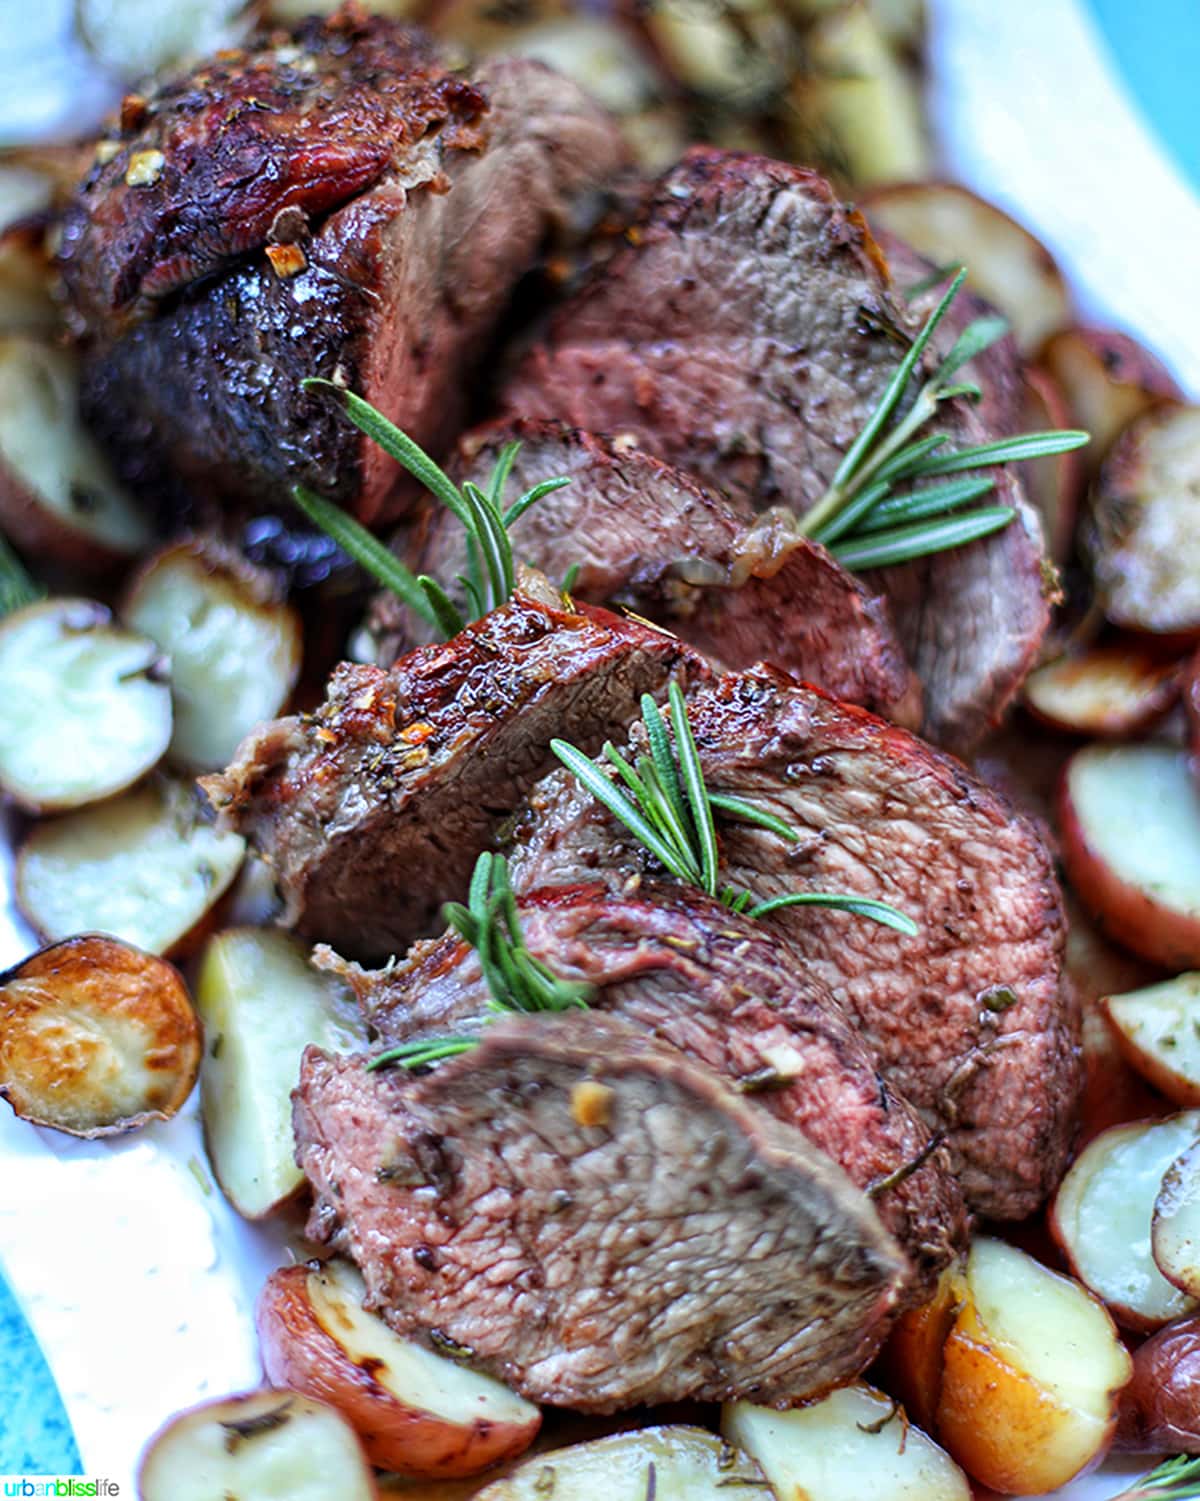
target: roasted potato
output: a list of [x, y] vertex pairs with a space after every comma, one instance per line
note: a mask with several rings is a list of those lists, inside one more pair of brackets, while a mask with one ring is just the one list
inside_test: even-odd
[[20, 609], [0, 622], [0, 697], [9, 709], [0, 719], [0, 788], [28, 811], [41, 814], [76, 808], [122, 791], [156, 765], [165, 752], [172, 733], [172, 709], [166, 662], [154, 641], [114, 623], [107, 608], [91, 600], [59, 597]]
[[[1023, 464], [1021, 472], [1027, 495], [1041, 515], [1048, 554], [1057, 565], [1065, 565], [1072, 557], [1079, 496], [1083, 482], [1081, 450], [1074, 450], [1030, 460]], [[1024, 370], [1020, 407], [1020, 428], [1027, 432], [1063, 430], [1084, 424], [1075, 422], [1061, 390], [1046, 372], [1033, 366]]]
[[163, 780], [147, 783], [119, 797], [36, 826], [21, 845], [17, 857], [16, 894], [19, 907], [37, 933], [50, 941], [85, 930], [104, 931], [157, 955], [175, 952], [182, 948], [231, 883], [243, 858], [244, 842], [239, 835], [221, 832], [202, 822], [192, 787]]
[[1165, 659], [1137, 643], [1123, 642], [1097, 647], [1060, 658], [1034, 671], [1024, 685], [1024, 702], [1033, 715], [1056, 730], [1108, 739], [1126, 738], [1145, 731], [1170, 710], [1179, 699], [1183, 670], [1181, 662], [1169, 657]]
[[783, 13], [769, 0], [740, 0], [736, 8], [699, 4], [686, 0], [654, 0], [653, 4], [632, 8], [638, 23], [644, 29], [667, 76], [688, 93], [719, 102], [744, 107], [767, 99], [781, 88], [789, 73], [791, 32]]
[[169, 752], [176, 762], [195, 771], [216, 770], [228, 764], [245, 734], [280, 711], [296, 683], [301, 666], [302, 632], [298, 616], [281, 598], [271, 576], [211, 539], [192, 539], [163, 548], [146, 563], [127, 590], [121, 613], [126, 623], [153, 639], [170, 659], [174, 722]]
[[165, 961], [103, 935], [88, 934], [50, 945], [0, 976], [0, 1092], [20, 1118], [78, 1136], [92, 1137], [129, 1131], [154, 1119], [170, 1119], [186, 1101], [198, 1075], [202, 1045], [201, 1027], [179, 973]]
[[1185, 1112], [1165, 1119], [1112, 1127], [1091, 1141], [1067, 1171], [1050, 1210], [1050, 1229], [1075, 1275], [1104, 1302], [1121, 1325], [1139, 1332], [1151, 1331], [1192, 1310], [1192, 1301], [1164, 1278], [1151, 1253], [1151, 1225], [1164, 1175], [1178, 1156], [1200, 1136], [1200, 1112]]
[[815, 1501], [971, 1501], [971, 1487], [959, 1466], [918, 1428], [911, 1426], [901, 1405], [868, 1385], [860, 1383], [833, 1391], [826, 1398], [783, 1412], [742, 1401], [725, 1405], [720, 1426], [724, 1436], [757, 1461], [778, 1497], [799, 1497]]
[[1057, 1488], [1105, 1453], [1115, 1427], [1118, 1395], [1131, 1377], [1131, 1361], [1104, 1307], [1080, 1283], [1051, 1271], [1015, 1247], [983, 1237], [975, 1241], [968, 1256], [965, 1297], [946, 1344], [936, 1436], [958, 1463], [983, 1484], [1007, 1494], [1039, 1493]]
[[1103, 1004], [1109, 1024], [1125, 1058], [1138, 1072], [1172, 1101], [1185, 1106], [1200, 1106], [1200, 973], [1188, 972], [1166, 981], [1121, 994], [1106, 997]]
[[152, 528], [128, 495], [118, 486], [98, 448], [82, 427], [77, 412], [77, 371], [69, 351], [30, 338], [11, 336], [0, 339], [0, 526], [22, 550], [81, 570], [103, 571], [149, 544]]
[[1153, 1210], [1151, 1245], [1154, 1260], [1159, 1270], [1169, 1282], [1193, 1300], [1200, 1298], [1200, 1142], [1192, 1142], [1164, 1173]]
[[366, 1046], [365, 1029], [352, 998], [331, 975], [319, 973], [307, 963], [307, 947], [279, 930], [227, 929], [209, 941], [201, 961], [196, 994], [208, 1041], [202, 1074], [202, 1109], [208, 1153], [218, 1182], [237, 1211], [251, 1220], [266, 1216], [293, 1196], [305, 1181], [295, 1162], [290, 1096], [298, 1081], [300, 1056], [309, 1043], [347, 1052]]
[[1138, 1348], [1133, 1357], [1133, 1378], [1122, 1394], [1117, 1442], [1119, 1447], [1157, 1453], [1170, 1452], [1200, 1453], [1200, 1315], [1194, 1315], [1167, 1325]]
[[376, 1501], [375, 1480], [356, 1435], [337, 1412], [314, 1399], [292, 1392], [266, 1390], [222, 1398], [174, 1416], [149, 1442], [138, 1465], [137, 1488], [140, 1501], [234, 1501]]
[[956, 184], [930, 182], [886, 187], [863, 196], [860, 206], [869, 220], [905, 240], [935, 265], [962, 265], [968, 267], [968, 283], [1008, 318], [1022, 352], [1029, 355], [1053, 331], [1067, 324], [1070, 318], [1070, 295], [1052, 255], [1025, 229], [997, 207]]
[[310, 1394], [338, 1409], [357, 1431], [372, 1463], [381, 1468], [435, 1479], [474, 1475], [529, 1448], [541, 1424], [540, 1410], [495, 1380], [395, 1334], [381, 1318], [362, 1307], [367, 1292], [358, 1270], [346, 1261], [279, 1268], [268, 1280], [257, 1303], [256, 1321], [264, 1370], [271, 1383]]
[[965, 1269], [956, 1263], [943, 1270], [933, 1296], [924, 1303], [901, 1314], [880, 1353], [875, 1371], [884, 1388], [902, 1403], [906, 1412], [924, 1431], [935, 1432], [941, 1394], [944, 1348], [966, 1296]]

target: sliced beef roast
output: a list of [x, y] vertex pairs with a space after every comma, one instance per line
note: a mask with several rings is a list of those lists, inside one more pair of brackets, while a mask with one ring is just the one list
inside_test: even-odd
[[[891, 902], [919, 923], [914, 939], [849, 914], [813, 907], [793, 908], [763, 919], [828, 985], [877, 1058], [889, 1082], [947, 1136], [969, 1205], [996, 1218], [1019, 1218], [1031, 1212], [1059, 1178], [1071, 1134], [1079, 1086], [1077, 1019], [1060, 989], [1064, 928], [1061, 901], [1049, 854], [1035, 828], [959, 763], [901, 730], [766, 669], [726, 676], [690, 699], [689, 714], [709, 788], [758, 803], [794, 827], [795, 843], [743, 824], [722, 822], [723, 878], [761, 900], [804, 889], [857, 893]], [[511, 862], [514, 885], [525, 892], [599, 877], [620, 892], [655, 864], [566, 772], [557, 772], [537, 786]]]
[[[731, 912], [714, 899], [676, 883], [663, 882], [624, 896], [609, 895], [598, 884], [536, 894], [520, 903], [522, 929], [530, 951], [562, 979], [586, 981], [596, 988], [590, 1005], [611, 1012], [714, 1069], [836, 1161], [858, 1187], [873, 1190], [880, 1218], [906, 1251], [913, 1266], [912, 1298], [927, 1296], [937, 1275], [960, 1247], [966, 1234], [963, 1204], [944, 1149], [936, 1150], [920, 1117], [883, 1081], [867, 1048], [845, 1019], [822, 981], [762, 924]], [[405, 962], [370, 974], [319, 951], [320, 962], [344, 975], [355, 989], [365, 1014], [385, 1044], [481, 1027], [489, 996], [475, 953], [452, 934], [416, 945]]]
[[[917, 325], [913, 314], [889, 290], [887, 266], [860, 216], [842, 209], [828, 183], [811, 171], [748, 155], [695, 147], [664, 180], [632, 238], [552, 320], [545, 339], [518, 364], [503, 395], [505, 410], [521, 416], [558, 418], [590, 430], [632, 434], [642, 447], [759, 508], [780, 503], [802, 514], [818, 500], [892, 375]], [[1028, 670], [1048, 621], [1050, 587], [1043, 574], [1039, 524], [1010, 475], [998, 476], [998, 498], [1019, 508], [1018, 520], [992, 538], [882, 575], [907, 655], [926, 687], [926, 730], [943, 743], [965, 747], [998, 717]], [[987, 436], [975, 413], [962, 402], [943, 407], [943, 428], [963, 444]]]
[[[887, 605], [833, 560], [824, 549], [794, 536], [791, 513], [774, 511], [756, 520], [748, 504], [725, 501], [684, 474], [629, 445], [550, 422], [520, 422], [468, 436], [459, 450], [461, 476], [485, 485], [505, 441], [521, 441], [509, 490], [514, 497], [545, 479], [564, 476], [572, 482], [525, 513], [511, 528], [517, 555], [556, 580], [578, 563], [572, 593], [586, 602], [622, 606], [665, 625], [727, 667], [738, 668], [768, 658], [848, 701], [862, 704], [901, 722], [916, 723], [920, 716], [920, 692], [894, 633]], [[448, 510], [431, 510], [408, 553], [412, 570], [450, 582], [465, 571], [466, 533]], [[370, 626], [381, 666], [393, 661], [421, 624], [389, 593], [376, 599]]]
[[492, 1025], [478, 1048], [416, 1080], [399, 1070], [367, 1072], [362, 1059], [332, 1059], [311, 1048], [304, 1057], [295, 1108], [298, 1157], [317, 1195], [308, 1233], [347, 1252], [362, 1268], [371, 1304], [397, 1329], [490, 1370], [532, 1399], [595, 1412], [684, 1398], [789, 1401], [860, 1372], [879, 1345], [903, 1286], [904, 1259], [869, 1202], [823, 1154], [674, 1050], [605, 1017], [578, 1015], [524, 1017]]
[[207, 501], [278, 507], [295, 481], [308, 483], [373, 522], [394, 513], [404, 490], [399, 469], [300, 381], [316, 374], [350, 385], [427, 446], [445, 446], [461, 421], [467, 384], [520, 276], [532, 265], [550, 230], [623, 162], [623, 148], [613, 123], [573, 82], [530, 60], [488, 62], [470, 77], [448, 71], [421, 33], [347, 9], [303, 24], [290, 39], [275, 31], [248, 50], [221, 54], [168, 81], [142, 105], [126, 105], [116, 152], [85, 178], [64, 224], [62, 267], [79, 331], [90, 340], [83, 395], [86, 416], [128, 482], [145, 492], [180, 486]]
[[673, 673], [684, 679], [705, 675], [704, 662], [672, 636], [590, 607], [570, 609], [520, 594], [449, 642], [418, 649], [390, 670], [342, 663], [331, 680], [326, 701], [316, 713], [277, 720], [251, 733], [228, 770], [202, 782], [226, 824], [245, 834], [273, 867], [285, 904], [282, 921], [315, 938], [330, 940], [357, 957], [385, 958], [431, 930], [442, 902], [464, 897], [478, 852], [492, 844], [498, 826], [519, 807], [528, 788], [554, 762], [547, 743], [558, 734], [595, 748], [629, 724], [643, 692], [660, 695]]

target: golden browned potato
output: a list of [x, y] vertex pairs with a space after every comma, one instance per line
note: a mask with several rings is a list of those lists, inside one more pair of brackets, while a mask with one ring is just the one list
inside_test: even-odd
[[[1022, 465], [1022, 477], [1028, 497], [1037, 508], [1042, 518], [1048, 555], [1060, 566], [1069, 562], [1073, 552], [1075, 527], [1083, 478], [1081, 450], [1076, 449], [1031, 460]], [[1083, 425], [1076, 422], [1058, 385], [1044, 370], [1030, 366], [1024, 370], [1021, 398], [1020, 429], [1029, 432], [1064, 430]]]
[[19, 1117], [75, 1135], [92, 1137], [129, 1131], [151, 1120], [171, 1118], [187, 1100], [198, 1074], [202, 1047], [202, 1029], [179, 973], [167, 962], [104, 935], [88, 934], [56, 943], [31, 956], [0, 977], [0, 1091]]
[[1145, 731], [1172, 708], [1179, 698], [1183, 668], [1177, 659], [1162, 656], [1137, 643], [1126, 641], [1090, 649], [1054, 660], [1031, 674], [1024, 686], [1025, 705], [1036, 717], [1056, 730], [1106, 739], [1124, 739]]
[[1169, 980], [1105, 998], [1102, 1003], [1111, 1029], [1125, 1058], [1139, 1073], [1172, 1101], [1184, 1106], [1200, 1106], [1200, 973], [1186, 972]]
[[906, 1310], [896, 1322], [879, 1356], [876, 1371], [885, 1389], [901, 1402], [909, 1416], [924, 1430], [935, 1433], [941, 1393], [945, 1344], [954, 1326], [966, 1295], [965, 1268], [956, 1264], [943, 1270], [933, 1297], [917, 1307]]
[[1158, 1453], [1171, 1452], [1200, 1453], [1200, 1315], [1193, 1315], [1169, 1324], [1137, 1348], [1133, 1358], [1133, 1378], [1122, 1394], [1117, 1444], [1119, 1448]]

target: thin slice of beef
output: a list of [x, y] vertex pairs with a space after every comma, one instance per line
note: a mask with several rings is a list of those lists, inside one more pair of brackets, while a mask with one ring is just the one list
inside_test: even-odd
[[661, 695], [673, 674], [685, 681], [706, 674], [704, 662], [672, 636], [588, 607], [573, 609], [520, 594], [448, 642], [418, 649], [389, 670], [346, 663], [335, 670], [324, 705], [314, 714], [280, 719], [253, 731], [226, 772], [202, 780], [224, 823], [247, 836], [272, 867], [284, 898], [283, 922], [314, 938], [329, 940], [358, 957], [385, 958], [432, 929], [442, 902], [464, 897], [476, 858], [553, 760], [547, 743], [558, 734], [595, 748], [629, 724], [643, 692]]
[[[523, 416], [557, 418], [590, 430], [632, 434], [643, 448], [758, 507], [782, 504], [802, 514], [816, 503], [893, 375], [917, 325], [912, 312], [890, 292], [886, 263], [860, 216], [841, 207], [828, 183], [811, 171], [749, 155], [696, 147], [664, 179], [626, 249], [609, 259], [551, 321], [544, 340], [521, 359], [502, 394], [504, 410]], [[1049, 619], [1050, 581], [1043, 575], [1039, 523], [1010, 475], [1000, 474], [996, 497], [1018, 508], [1018, 519], [994, 537], [934, 558], [886, 571], [878, 581], [892, 604], [901, 641], [926, 690], [926, 729], [942, 743], [965, 748], [999, 717], [1033, 660]], [[938, 422], [960, 447], [990, 436], [968, 404], [945, 404]]]
[[[964, 1206], [944, 1149], [937, 1149], [924, 1122], [883, 1080], [864, 1042], [849, 1025], [823, 982], [765, 927], [695, 890], [667, 881], [627, 895], [610, 895], [596, 884], [534, 894], [519, 903], [522, 928], [529, 950], [562, 979], [584, 981], [596, 987], [590, 1003], [661, 1039], [725, 1077], [838, 1163], [855, 1185], [872, 1192], [881, 1220], [905, 1250], [914, 1269], [908, 1296], [919, 1302], [965, 1240]], [[450, 934], [415, 945], [405, 962], [370, 974], [321, 950], [317, 961], [350, 980], [368, 1020], [386, 1045], [449, 1032], [474, 1031], [485, 1025], [489, 995], [475, 952]]]
[[[764, 668], [726, 676], [690, 699], [689, 716], [710, 790], [740, 796], [771, 811], [795, 829], [796, 841], [726, 820], [721, 827], [722, 878], [762, 900], [799, 890], [851, 892], [891, 902], [920, 924], [914, 939], [841, 911], [795, 907], [763, 919], [827, 985], [865, 1039], [891, 1085], [917, 1107], [931, 1126], [946, 1133], [969, 1206], [995, 1218], [1020, 1218], [1032, 1212], [1059, 1179], [1071, 1135], [1079, 1091], [1078, 1019], [1060, 987], [1065, 928], [1051, 857], [1036, 829], [961, 764], [896, 727]], [[601, 878], [617, 892], [651, 872], [655, 863], [566, 772], [557, 772], [534, 789], [510, 867], [518, 891]]]
[[298, 1158], [317, 1195], [308, 1233], [349, 1254], [362, 1268], [371, 1304], [398, 1330], [495, 1373], [531, 1399], [600, 1413], [644, 1402], [742, 1397], [786, 1403], [858, 1373], [877, 1350], [904, 1285], [904, 1259], [868, 1201], [822, 1153], [677, 1052], [608, 1018], [580, 1015], [523, 1017], [493, 1025], [479, 1048], [418, 1079], [393, 1071], [366, 1072], [363, 1059], [333, 1059], [309, 1049], [294, 1102]]
[[550, 232], [622, 164], [624, 150], [613, 122], [573, 82], [530, 60], [490, 61], [469, 77], [449, 70], [422, 35], [385, 19], [346, 11], [304, 23], [290, 39], [275, 31], [245, 50], [204, 61], [125, 113], [118, 152], [86, 177], [64, 222], [62, 268], [78, 330], [89, 340], [83, 388], [85, 415], [129, 484], [152, 496], [166, 487], [211, 504], [279, 508], [299, 480], [346, 504], [368, 523], [396, 513], [413, 491], [402, 471], [318, 397], [305, 396], [299, 383], [310, 374], [333, 378], [361, 393], [426, 446], [441, 449], [460, 426], [469, 382], [519, 278], [532, 267]]
[[[571, 483], [527, 511], [510, 529], [518, 557], [558, 580], [579, 564], [571, 592], [582, 601], [624, 607], [666, 626], [727, 667], [738, 668], [766, 658], [844, 698], [908, 724], [920, 721], [920, 692], [895, 636], [887, 605], [833, 560], [824, 549], [796, 536], [791, 514], [775, 510], [756, 520], [748, 505], [723, 500], [681, 472], [627, 444], [549, 422], [516, 422], [469, 435], [458, 449], [460, 475], [485, 487], [504, 442], [521, 441], [510, 484], [514, 496], [551, 477], [568, 477]], [[449, 511], [432, 510], [408, 550], [409, 567], [449, 583], [466, 570], [466, 533]], [[390, 593], [377, 597], [369, 627], [382, 666], [419, 637], [421, 624]]]

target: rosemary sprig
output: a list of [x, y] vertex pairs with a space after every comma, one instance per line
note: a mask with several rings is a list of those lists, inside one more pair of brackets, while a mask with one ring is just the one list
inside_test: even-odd
[[0, 619], [43, 598], [45, 591], [30, 577], [5, 537], [0, 533]]
[[1142, 1477], [1130, 1488], [1113, 1497], [1111, 1501], [1197, 1501], [1200, 1496], [1200, 1458], [1178, 1455], [1166, 1460]]
[[[673, 681], [668, 692], [674, 738], [669, 735], [661, 712], [648, 693], [640, 701], [650, 754], [640, 756], [635, 767], [608, 741], [597, 761], [562, 739], [551, 740], [551, 749], [578, 781], [675, 877], [719, 899], [732, 910], [757, 918], [790, 906], [812, 905], [849, 911], [913, 936], [919, 931], [911, 919], [887, 903], [854, 895], [811, 891], [787, 894], [754, 905], [752, 894], [718, 882], [718, 856], [714, 812], [764, 828], [791, 842], [798, 836], [781, 818], [740, 798], [708, 791], [681, 688]], [[624, 788], [613, 777], [609, 769], [615, 771]]]
[[933, 375], [923, 379], [909, 398], [922, 356], [964, 282], [966, 270], [961, 268], [913, 341], [860, 434], [846, 453], [820, 501], [800, 522], [801, 533], [827, 546], [850, 570], [887, 566], [960, 546], [1006, 527], [1016, 514], [1012, 507], [995, 506], [957, 515], [958, 508], [987, 494], [996, 482], [987, 476], [924, 489], [898, 488], [920, 480], [1068, 451], [1088, 442], [1088, 434], [1074, 429], [1022, 435], [946, 453], [944, 435], [919, 435], [945, 401], [961, 396], [977, 400], [982, 393], [977, 383], [959, 378], [960, 371], [1007, 332], [1006, 320], [991, 316], [975, 319], [961, 332]]
[[[474, 620], [503, 604], [513, 593], [516, 572], [508, 529], [531, 505], [570, 482], [565, 476], [542, 481], [505, 508], [504, 497], [520, 442], [511, 442], [501, 449], [485, 492], [468, 480], [459, 487], [417, 443], [363, 399], [328, 380], [313, 377], [302, 382], [304, 390], [335, 396], [348, 419], [406, 470], [460, 521], [467, 535], [467, 573], [457, 578]], [[462, 630], [468, 622], [440, 582], [425, 575], [415, 576], [393, 553], [344, 510], [300, 485], [293, 490], [293, 499], [310, 521], [334, 540], [351, 557], [420, 616], [448, 638]]]

